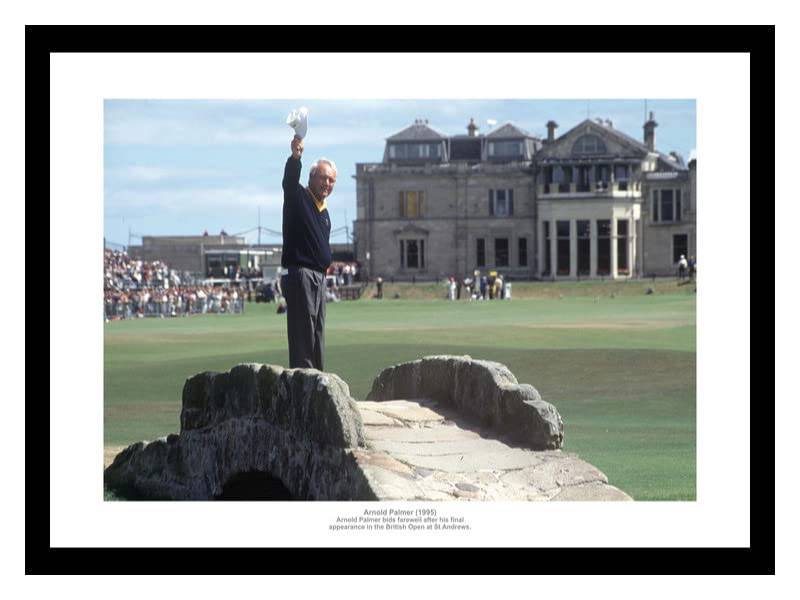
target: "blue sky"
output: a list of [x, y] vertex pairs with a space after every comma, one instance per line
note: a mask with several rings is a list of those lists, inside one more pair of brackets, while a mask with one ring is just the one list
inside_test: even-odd
[[[279, 100], [106, 100], [104, 108], [104, 235], [109, 242], [127, 245], [130, 231], [135, 235], [201, 235], [206, 228], [212, 235], [223, 229], [231, 235], [256, 228], [261, 210], [261, 227], [281, 231], [281, 177], [293, 132], [284, 122], [291, 109], [301, 106], [309, 107], [309, 129], [305, 145], [303, 183], [312, 160], [324, 156], [335, 161], [339, 172], [336, 187], [328, 202], [333, 229], [351, 225], [356, 216], [355, 163], [381, 162], [385, 139], [421, 118], [443, 135], [466, 134], [466, 125], [472, 117], [485, 135], [491, 129], [486, 120], [495, 120], [499, 126], [508, 121], [536, 136], [546, 137], [546, 122], [552, 119], [559, 123], [558, 136], [587, 117], [612, 119], [614, 127], [641, 141], [645, 112], [645, 100], [354, 100], [283, 99]], [[694, 100], [647, 100], [647, 111], [653, 111], [659, 125], [656, 135], [658, 149], [665, 153], [674, 150], [688, 158], [696, 149], [696, 106]], [[261, 243], [280, 243], [280, 237], [262, 234]], [[332, 242], [345, 242], [345, 231], [332, 236]], [[248, 242], [257, 242], [256, 230], [245, 235]]]

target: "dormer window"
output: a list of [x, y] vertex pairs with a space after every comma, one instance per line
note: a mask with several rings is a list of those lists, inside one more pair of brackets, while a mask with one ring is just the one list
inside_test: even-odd
[[432, 158], [437, 159], [441, 159], [441, 144], [437, 143], [396, 143], [389, 146], [389, 158], [401, 160], [422, 160]]
[[575, 142], [572, 150], [573, 154], [602, 154], [607, 153], [606, 147], [602, 140], [598, 136], [592, 135], [584, 135]]
[[523, 156], [523, 141], [503, 141], [501, 142], [489, 142], [488, 147], [488, 156], [491, 158], [514, 158]]

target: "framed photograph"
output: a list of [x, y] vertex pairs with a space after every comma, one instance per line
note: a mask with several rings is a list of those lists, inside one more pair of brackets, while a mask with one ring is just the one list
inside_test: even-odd
[[[774, 94], [774, 27], [602, 27], [488, 27], [364, 27], [332, 28], [298, 27], [26, 27], [27, 129], [45, 136], [39, 115], [49, 112], [51, 309], [70, 317], [51, 321], [49, 480], [35, 476], [29, 460], [25, 496], [48, 500], [49, 520], [41, 524], [26, 511], [27, 573], [335, 574], [774, 574], [774, 456], [759, 454], [757, 494], [752, 452], [774, 446], [774, 398], [751, 398], [749, 352], [725, 341], [732, 321], [750, 331], [749, 273], [737, 295], [728, 286], [742, 274], [728, 256], [749, 247], [750, 163], [768, 161], [774, 142], [774, 114], [761, 114], [754, 133], [764, 150], [750, 156], [751, 89]], [[313, 300], [314, 329], [301, 344], [296, 311]], [[27, 196], [42, 191], [28, 140]], [[278, 37], [303, 35], [304, 48], [287, 53]], [[49, 73], [49, 98], [31, 91]], [[414, 53], [396, 42], [409, 36], [420, 39]], [[55, 269], [52, 257], [69, 252], [70, 264]], [[36, 406], [26, 403], [28, 428], [37, 422]], [[683, 38], [681, 53], [665, 40]], [[26, 452], [37, 442], [28, 430]]]

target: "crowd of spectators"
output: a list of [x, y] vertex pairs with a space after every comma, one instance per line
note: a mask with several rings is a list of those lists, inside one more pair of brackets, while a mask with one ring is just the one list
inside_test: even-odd
[[[189, 272], [179, 273], [161, 261], [149, 261], [131, 258], [125, 251], [104, 249], [104, 316], [107, 321], [126, 318], [187, 316], [191, 314], [222, 313], [238, 313], [244, 311], [245, 301], [274, 301], [279, 303], [282, 299], [279, 285], [280, 267], [277, 267], [274, 281], [255, 284], [261, 281], [262, 274], [261, 269], [233, 267], [224, 269], [222, 277], [230, 280], [231, 284], [211, 286], [194, 279]], [[362, 279], [357, 263], [336, 261], [332, 264], [326, 274], [326, 301], [339, 301], [339, 288], [353, 285]]]
[[334, 261], [327, 270], [326, 275], [333, 278], [333, 287], [349, 286], [361, 281], [360, 272], [358, 268], [358, 264], [354, 262], [348, 262]]
[[462, 289], [465, 294], [465, 297], [470, 300], [480, 300], [511, 299], [510, 284], [506, 282], [502, 275], [495, 271], [491, 271], [485, 275], [481, 275], [480, 271], [476, 270], [473, 274], [473, 277], [466, 277], [462, 279], [451, 277], [446, 281], [447, 291], [447, 298], [450, 300], [460, 300], [462, 295]]
[[244, 296], [234, 287], [210, 286], [178, 286], [170, 288], [144, 288], [140, 290], [119, 291], [105, 290], [105, 313], [106, 320], [153, 316], [161, 318], [211, 313], [228, 314], [244, 312]]
[[181, 277], [173, 270], [169, 269], [167, 265], [160, 261], [145, 261], [130, 258], [126, 252], [105, 249], [104, 258], [104, 288], [113, 290], [126, 291], [133, 289], [152, 288], [161, 288], [181, 284]]
[[244, 294], [235, 287], [212, 286], [195, 283], [186, 273], [182, 276], [160, 261], [145, 261], [131, 258], [124, 252], [106, 249], [104, 255], [104, 316], [106, 320], [153, 316], [158, 317], [187, 316], [191, 314], [220, 313], [237, 313], [244, 311]]

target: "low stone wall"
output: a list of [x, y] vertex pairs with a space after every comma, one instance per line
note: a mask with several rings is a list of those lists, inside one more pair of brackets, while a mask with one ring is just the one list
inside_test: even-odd
[[468, 356], [429, 356], [421, 359], [392, 366], [381, 372], [375, 380], [366, 400], [377, 401], [400, 399], [432, 399], [454, 409], [515, 444], [537, 450], [557, 449], [562, 447], [564, 438], [562, 418], [554, 406], [542, 400], [537, 390], [529, 384], [520, 384], [507, 367], [499, 363], [472, 359]]
[[255, 471], [267, 473], [280, 480], [295, 499], [314, 500], [376, 499], [355, 460], [353, 450], [366, 445], [360, 414], [346, 384], [335, 375], [310, 369], [284, 369], [273, 365], [243, 364], [223, 373], [205, 372], [186, 380], [183, 391], [180, 432], [152, 442], [140, 442], [127, 447], [104, 472], [106, 485], [131, 497], [151, 499], [204, 500], [220, 496], [225, 484], [233, 475]]

